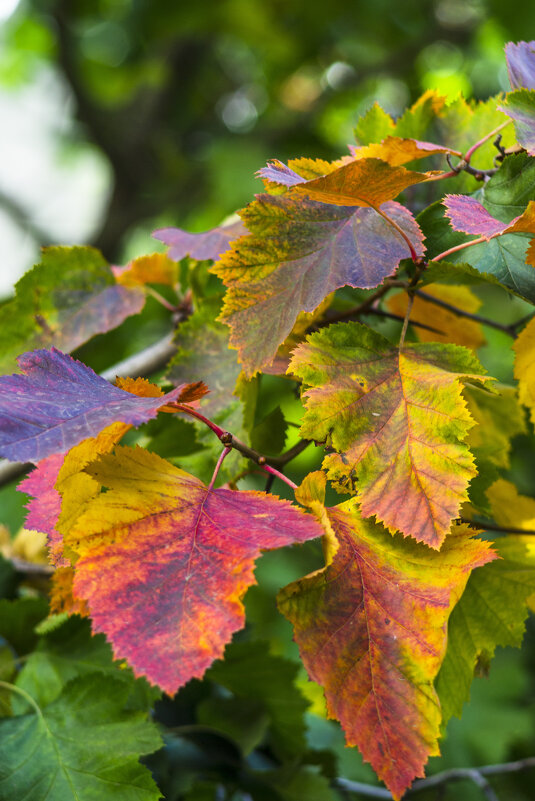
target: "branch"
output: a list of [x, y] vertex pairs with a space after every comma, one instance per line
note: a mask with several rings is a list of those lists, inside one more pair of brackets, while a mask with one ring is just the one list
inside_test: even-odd
[[483, 530], [500, 532], [512, 534], [535, 535], [535, 529], [525, 529], [518, 527], [501, 526], [495, 523], [485, 523], [476, 521], [472, 519], [460, 517], [462, 518], [459, 518], [462, 523], [466, 523]]
[[[535, 768], [535, 756], [512, 762], [484, 766], [477, 768], [464, 768], [447, 770], [430, 777], [416, 781], [402, 798], [407, 798], [421, 791], [441, 786], [452, 781], [469, 780], [474, 782], [483, 792], [490, 801], [498, 801], [498, 798], [486, 777], [520, 771]], [[391, 801], [393, 797], [388, 790], [363, 783], [349, 780], [344, 778], [339, 778], [334, 781], [337, 788], [367, 796], [367, 797], [384, 799]]]
[[[483, 316], [466, 311], [447, 302], [433, 296], [421, 290], [416, 290], [415, 294], [427, 301], [450, 311], [458, 316], [467, 318], [485, 325], [494, 328], [503, 332], [514, 338], [516, 335], [516, 328], [525, 322], [525, 318], [509, 325], [501, 324]], [[529, 319], [534, 315], [530, 314]]]
[[[171, 334], [161, 340], [135, 355], [126, 359], [104, 371], [101, 376], [109, 381], [113, 381], [116, 377], [141, 376], [145, 377], [165, 367], [177, 348], [172, 343]], [[11, 462], [1, 459], [0, 464], [0, 486], [7, 484], [29, 470], [33, 465], [29, 463]]]

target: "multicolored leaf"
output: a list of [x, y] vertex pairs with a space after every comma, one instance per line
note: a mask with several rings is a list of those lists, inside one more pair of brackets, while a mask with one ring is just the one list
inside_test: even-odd
[[535, 89], [519, 89], [508, 94], [500, 106], [500, 110], [507, 114], [513, 121], [517, 139], [519, 144], [531, 155], [535, 155]]
[[443, 202], [446, 209], [446, 213], [454, 230], [483, 237], [488, 241], [493, 238], [504, 234], [523, 233], [529, 233], [535, 235], [535, 201], [530, 201], [524, 212], [509, 223], [504, 223], [491, 216], [483, 205], [473, 197], [462, 195], [446, 195]]
[[[395, 271], [401, 259], [410, 257], [408, 246], [396, 229], [373, 209], [336, 206], [286, 194], [282, 196], [261, 195], [241, 213], [251, 234], [234, 245], [212, 269], [220, 276], [228, 288], [220, 320], [231, 327], [230, 345], [237, 349], [245, 372], [250, 375], [272, 362], [279, 345], [286, 339], [301, 311], [313, 312], [328, 294], [345, 285], [363, 288], [375, 287]], [[379, 209], [403, 230], [418, 255], [423, 255], [422, 238], [418, 227], [410, 212], [394, 201], [388, 201]]]
[[260, 175], [272, 181], [276, 181], [307, 195], [310, 199], [329, 204], [348, 207], [352, 206], [377, 208], [396, 197], [406, 187], [428, 180], [432, 173], [421, 173], [407, 170], [400, 166], [394, 166], [377, 158], [365, 158], [358, 160], [353, 160], [321, 177], [305, 181], [295, 172], [279, 162], [273, 162], [266, 168], [259, 171]]
[[365, 517], [373, 515], [391, 531], [399, 530], [434, 548], [440, 548], [461, 505], [467, 498], [466, 489], [475, 472], [472, 456], [463, 441], [472, 423], [462, 396], [461, 378], [481, 378], [483, 369], [472, 353], [456, 345], [428, 344], [406, 345], [400, 350], [379, 334], [359, 324], [350, 322], [331, 326], [312, 335], [294, 351], [289, 372], [301, 378], [305, 386], [306, 411], [301, 429], [302, 437], [326, 443], [338, 452], [326, 457], [324, 464], [331, 478], [341, 483], [345, 492], [355, 478], [359, 504]]
[[78, 554], [74, 583], [75, 596], [87, 600], [95, 631], [105, 632], [117, 657], [128, 659], [136, 675], [144, 675], [171, 695], [192, 677], [200, 677], [215, 659], [220, 657], [232, 634], [244, 625], [242, 596], [254, 580], [253, 565], [261, 550], [275, 548], [320, 536], [322, 532], [315, 520], [283, 500], [260, 493], [207, 488], [202, 482], [148, 451], [118, 447], [114, 455], [105, 455], [85, 470], [108, 491], [89, 502], [75, 524], [64, 535], [66, 545]]
[[0, 372], [10, 372], [16, 368], [15, 357], [29, 349], [55, 346], [66, 352], [74, 350], [97, 334], [104, 333], [118, 326], [128, 317], [141, 311], [145, 302], [145, 294], [140, 288], [118, 285], [108, 264], [98, 251], [89, 247], [52, 247], [43, 249], [42, 261], [22, 277], [16, 286], [16, 297], [2, 307], [2, 325], [0, 335]]
[[531, 89], [535, 89], [535, 41], [526, 42], [522, 41], [517, 43], [508, 42], [505, 47], [505, 53], [509, 78], [513, 89], [524, 88]]
[[[441, 711], [432, 683], [441, 664], [446, 644], [446, 623], [451, 610], [461, 594], [471, 570], [491, 560], [494, 556], [487, 543], [471, 538], [467, 527], [455, 527], [439, 553], [398, 535], [393, 537], [380, 525], [362, 519], [353, 500], [324, 511], [328, 527], [327, 567], [284, 588], [278, 598], [279, 609], [294, 624], [294, 635], [309, 676], [324, 687], [329, 715], [341, 721], [349, 745], [356, 745], [397, 800], [422, 771], [429, 755], [437, 754]], [[306, 482], [319, 483], [318, 474], [312, 474]]]
[[56, 349], [38, 350], [21, 355], [17, 361], [24, 375], [0, 376], [0, 455], [10, 460], [38, 462], [54, 453], [63, 453], [86, 438], [91, 437], [113, 422], [120, 421], [136, 426], [156, 416], [159, 408], [170, 402], [185, 398], [186, 402], [202, 396], [206, 390], [203, 384], [196, 387], [181, 386], [158, 398], [140, 397], [113, 386], [85, 365]]
[[177, 262], [188, 255], [198, 260], [215, 260], [228, 250], [231, 242], [246, 234], [247, 230], [240, 219], [236, 221], [201, 233], [192, 233], [176, 228], [169, 228], [159, 229], [153, 232], [153, 237], [169, 246], [168, 256]]
[[156, 727], [143, 713], [124, 709], [129, 689], [124, 682], [93, 674], [70, 682], [54, 702], [42, 709], [29, 695], [28, 713], [0, 721], [0, 729], [3, 745], [0, 761], [0, 795], [4, 798], [30, 798], [34, 801], [57, 799], [63, 801], [77, 801], [88, 798], [105, 798], [111, 801], [129, 801], [134, 797], [140, 801], [158, 801], [161, 795], [147, 768], [138, 763], [139, 756], [150, 753], [161, 747], [162, 742]]

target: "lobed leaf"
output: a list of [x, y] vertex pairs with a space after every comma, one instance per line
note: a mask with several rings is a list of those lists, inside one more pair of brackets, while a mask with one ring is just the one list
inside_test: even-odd
[[156, 751], [161, 745], [161, 739], [154, 724], [142, 713], [122, 710], [129, 690], [123, 682], [93, 674], [70, 682], [55, 701], [42, 710], [30, 697], [32, 709], [29, 713], [0, 721], [3, 748], [0, 758], [0, 798], [30, 798], [34, 801], [82, 801], [101, 798], [117, 801], [157, 801], [161, 796], [147, 768], [138, 763], [139, 756]]
[[21, 355], [17, 361], [24, 375], [0, 376], [0, 455], [14, 461], [29, 461], [38, 462], [53, 454], [63, 453], [86, 438], [91, 437], [116, 420], [136, 426], [156, 416], [158, 409], [169, 402], [184, 399], [188, 402], [203, 395], [206, 390], [203, 385], [183, 385], [160, 397], [140, 397], [113, 386], [85, 365], [56, 349], [39, 350]]
[[483, 369], [473, 354], [455, 345], [427, 344], [406, 345], [400, 350], [379, 334], [359, 324], [350, 322], [331, 326], [312, 335], [294, 351], [289, 370], [311, 388], [304, 392], [306, 409], [301, 430], [302, 437], [324, 442], [338, 452], [326, 457], [324, 464], [330, 477], [341, 483], [344, 492], [355, 476], [358, 499], [364, 517], [374, 515], [391, 531], [399, 530], [434, 548], [440, 548], [461, 505], [468, 498], [466, 489], [475, 472], [472, 456], [463, 441], [472, 423], [462, 396], [461, 378], [482, 378]]
[[74, 583], [75, 596], [87, 600], [95, 631], [105, 632], [117, 657], [128, 659], [136, 675], [144, 675], [171, 695], [192, 677], [201, 677], [213, 660], [222, 656], [225, 645], [244, 622], [242, 597], [247, 587], [254, 583], [253, 565], [261, 550], [275, 548], [320, 536], [322, 532], [315, 520], [285, 501], [260, 493], [207, 488], [202, 482], [148, 451], [118, 447], [115, 454], [103, 456], [85, 471], [109, 490], [90, 501], [74, 525], [64, 535], [66, 545], [78, 554]]
[[350, 151], [355, 159], [370, 158], [379, 158], [394, 166], [399, 166], [411, 161], [416, 160], [438, 154], [448, 154], [460, 156], [459, 152], [444, 146], [411, 138], [404, 138], [397, 136], [387, 136], [379, 143], [375, 143], [360, 147], [349, 146]]
[[170, 247], [168, 254], [171, 259], [178, 261], [188, 255], [198, 260], [216, 260], [228, 249], [232, 241], [248, 233], [242, 222], [238, 220], [229, 224], [225, 224], [201, 233], [191, 233], [178, 228], [165, 228], [154, 231], [152, 236]]
[[[408, 246], [396, 229], [373, 209], [338, 206], [286, 194], [282, 196], [261, 195], [241, 213], [251, 235], [237, 242], [212, 269], [228, 287], [220, 319], [231, 327], [230, 345], [237, 349], [245, 372], [250, 375], [271, 363], [279, 346], [291, 331], [300, 311], [313, 312], [331, 292], [345, 285], [363, 288], [375, 287], [395, 271], [401, 259], [410, 257]], [[405, 233], [418, 255], [423, 255], [421, 232], [410, 212], [393, 200], [381, 205], [381, 212], [394, 221]]]
[[[468, 527], [455, 527], [439, 553], [398, 535], [393, 537], [381, 526], [361, 518], [353, 500], [323, 512], [323, 522], [329, 527], [327, 567], [288, 586], [279, 593], [278, 607], [294, 626], [294, 635], [309, 677], [323, 686], [329, 715], [340, 720], [345, 731], [348, 745], [357, 745], [362, 754], [398, 800], [416, 776], [422, 776], [428, 756], [437, 754], [441, 714], [433, 683], [440, 666], [446, 644], [446, 623], [451, 610], [462, 592], [471, 570], [495, 557], [486, 542], [471, 539]], [[307, 480], [317, 483], [317, 473]]]
[[524, 212], [508, 223], [504, 223], [491, 216], [482, 204], [472, 197], [464, 195], [446, 195], [443, 202], [446, 209], [446, 213], [454, 230], [484, 237], [488, 241], [493, 238], [504, 234], [523, 233], [535, 234], [535, 201], [530, 201]]

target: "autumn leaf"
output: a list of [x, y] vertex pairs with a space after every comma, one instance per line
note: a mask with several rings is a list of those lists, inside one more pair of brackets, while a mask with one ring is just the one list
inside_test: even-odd
[[0, 376], [0, 455], [14, 461], [39, 461], [55, 453], [63, 453], [86, 438], [91, 437], [113, 422], [119, 421], [136, 426], [156, 416], [159, 408], [170, 402], [202, 396], [206, 390], [203, 386], [180, 386], [160, 398], [140, 397], [113, 386], [85, 365], [56, 349], [39, 350], [20, 355], [17, 361], [24, 375]]
[[76, 597], [87, 600], [95, 631], [105, 632], [117, 657], [126, 658], [137, 675], [143, 675], [171, 694], [192, 677], [201, 677], [213, 660], [220, 657], [232, 634], [244, 625], [242, 597], [247, 587], [254, 583], [253, 565], [261, 550], [275, 548], [320, 536], [322, 532], [315, 520], [287, 502], [261, 493], [207, 488], [202, 482], [148, 451], [118, 447], [114, 455], [105, 455], [85, 470], [108, 491], [93, 499], [64, 537], [67, 546], [78, 554], [73, 588]]
[[447, 154], [461, 156], [459, 152], [444, 146], [411, 138], [404, 138], [396, 136], [387, 136], [379, 143], [374, 143], [361, 147], [349, 146], [350, 152], [355, 159], [370, 158], [379, 158], [393, 166], [399, 166], [411, 161], [420, 159], [438, 154]]
[[177, 263], [164, 254], [156, 253], [148, 256], [143, 256], [132, 260], [129, 264], [124, 267], [113, 267], [111, 268], [118, 284], [128, 287], [144, 286], [146, 284], [157, 283], [171, 286], [175, 286], [178, 282], [178, 267]]
[[[482, 332], [480, 323], [467, 319], [462, 319], [451, 311], [438, 305], [427, 299], [425, 294], [473, 314], [481, 307], [481, 300], [466, 286], [451, 286], [436, 284], [426, 286], [425, 291], [414, 297], [413, 303], [410, 315], [410, 322], [419, 322], [430, 328], [414, 327], [414, 332], [417, 338], [421, 341], [449, 342], [468, 347], [474, 350], [484, 344], [486, 340]], [[387, 306], [390, 311], [402, 317], [406, 314], [408, 303], [408, 295], [404, 293], [398, 293], [388, 299]]]
[[513, 344], [513, 348], [515, 352], [515, 360], [514, 373], [515, 377], [518, 381], [519, 398], [521, 403], [529, 409], [532, 422], [535, 422], [535, 361], [534, 357], [535, 351], [535, 320], [532, 319], [528, 324], [521, 332]]
[[455, 345], [427, 344], [406, 345], [400, 350], [379, 334], [359, 324], [351, 322], [331, 326], [312, 335], [294, 351], [289, 371], [309, 387], [304, 393], [306, 410], [301, 429], [303, 438], [324, 442], [338, 452], [326, 457], [324, 464], [331, 478], [339, 482], [345, 492], [355, 475], [358, 498], [364, 517], [373, 515], [391, 531], [399, 530], [434, 548], [440, 548], [461, 505], [467, 498], [466, 488], [475, 473], [472, 456], [463, 442], [472, 423], [462, 396], [462, 377], [482, 378], [483, 369], [473, 354]]
[[[220, 319], [231, 327], [230, 345], [237, 349], [245, 372], [250, 375], [272, 362], [279, 346], [290, 333], [300, 312], [313, 312], [331, 292], [345, 285], [363, 288], [375, 287], [395, 271], [401, 259], [411, 256], [407, 244], [394, 227], [373, 209], [338, 206], [290, 195], [275, 196], [262, 194], [241, 213], [251, 235], [235, 244], [212, 269], [224, 282], [228, 289]], [[423, 255], [422, 238], [418, 227], [410, 212], [393, 200], [381, 205], [381, 211], [404, 231], [418, 255]]]
[[508, 223], [504, 223], [492, 216], [475, 198], [464, 195], [446, 195], [443, 202], [446, 209], [446, 213], [454, 230], [483, 237], [488, 241], [493, 238], [504, 234], [523, 233], [535, 234], [535, 201], [530, 201], [524, 212]]
[[508, 73], [511, 85], [513, 89], [524, 88], [531, 89], [535, 89], [535, 41], [526, 42], [522, 41], [517, 43], [508, 42], [505, 47], [505, 53]]
[[145, 293], [138, 288], [119, 286], [103, 256], [96, 249], [88, 247], [49, 247], [42, 250], [42, 261], [20, 279], [16, 286], [16, 297], [2, 306], [2, 325], [0, 333], [0, 372], [10, 372], [16, 367], [15, 356], [30, 349], [54, 346], [66, 352], [74, 350], [97, 334], [105, 333], [118, 326], [128, 317], [141, 311], [145, 303]]
[[[455, 526], [439, 553], [396, 534], [393, 538], [382, 526], [361, 518], [352, 500], [324, 511], [322, 519], [327, 528], [327, 564], [325, 568], [291, 584], [279, 593], [278, 604], [281, 611], [293, 623], [295, 640], [310, 678], [323, 686], [330, 717], [339, 719], [345, 731], [348, 745], [356, 745], [397, 800], [422, 771], [429, 755], [437, 755], [441, 713], [433, 682], [441, 664], [446, 644], [446, 623], [451, 610], [461, 594], [472, 569], [489, 561], [494, 556], [487, 543], [471, 538], [467, 526]], [[306, 483], [321, 485], [321, 476], [317, 473], [306, 478]]]
[[225, 224], [201, 233], [192, 233], [176, 228], [166, 228], [154, 230], [153, 237], [169, 246], [168, 256], [177, 262], [188, 255], [198, 260], [215, 260], [228, 250], [231, 242], [248, 233], [240, 219], [229, 224]]

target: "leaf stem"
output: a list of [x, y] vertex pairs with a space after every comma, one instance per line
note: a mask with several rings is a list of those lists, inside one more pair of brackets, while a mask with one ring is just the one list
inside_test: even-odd
[[414, 301], [414, 293], [409, 293], [408, 300], [408, 304], [403, 323], [402, 331], [401, 331], [399, 343], [399, 349], [403, 346], [406, 334], [408, 328], [409, 320], [413, 305]]
[[469, 149], [464, 156], [464, 160], [468, 165], [474, 152], [488, 140], [500, 132], [504, 128], [512, 122], [511, 118], [498, 126], [489, 133], [479, 140], [473, 145]]
[[150, 286], [146, 286], [145, 291], [161, 304], [165, 308], [170, 311], [174, 313], [177, 311], [178, 307], [172, 304], [158, 292]]
[[376, 212], [396, 230], [402, 237], [407, 245], [409, 249], [412, 261], [417, 265], [421, 260], [417, 254], [412, 243], [407, 235], [403, 229], [379, 207], [373, 206]]
[[468, 242], [465, 242], [455, 246], [445, 251], [434, 257], [433, 257], [432, 261], [436, 262], [443, 259], [447, 257], [453, 253], [461, 250], [487, 241], [487, 239], [482, 236]]
[[297, 485], [282, 473], [269, 465], [265, 464], [261, 465], [262, 469], [271, 475], [281, 480], [294, 490], [297, 489]]
[[232, 448], [225, 447], [221, 453], [216, 464], [210, 483], [208, 486], [208, 491], [212, 490], [216, 479], [222, 464], [227, 455], [231, 452]]
[[10, 692], [12, 692], [21, 696], [34, 708], [39, 717], [43, 718], [43, 715], [41, 709], [31, 695], [21, 688], [13, 684], [0, 680], [0, 687]]

